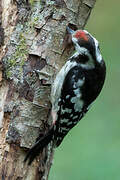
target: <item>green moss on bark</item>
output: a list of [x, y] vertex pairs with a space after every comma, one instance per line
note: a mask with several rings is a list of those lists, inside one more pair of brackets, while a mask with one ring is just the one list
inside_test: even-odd
[[[28, 51], [27, 47], [26, 40], [23, 33], [20, 33], [19, 38], [19, 42], [15, 49], [14, 53], [13, 54], [10, 58], [8, 58], [6, 65], [6, 75], [8, 79], [12, 79], [15, 73], [16, 74], [18, 75], [16, 76], [20, 78], [21, 74], [23, 71], [23, 66], [25, 62], [26, 58], [27, 60]], [[15, 72], [16, 71], [18, 72]]]

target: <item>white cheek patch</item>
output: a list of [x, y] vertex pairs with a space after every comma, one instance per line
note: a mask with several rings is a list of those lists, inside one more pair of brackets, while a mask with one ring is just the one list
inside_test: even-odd
[[88, 56], [89, 60], [85, 63], [81, 63], [79, 64], [82, 68], [87, 69], [94, 69], [95, 68], [95, 64], [93, 59], [89, 52], [86, 48], [82, 47], [81, 47], [77, 44], [76, 43], [75, 50], [76, 48], [76, 53], [74, 53], [74, 55], [70, 58], [75, 58], [79, 56], [81, 54], [86, 54], [84, 55]]

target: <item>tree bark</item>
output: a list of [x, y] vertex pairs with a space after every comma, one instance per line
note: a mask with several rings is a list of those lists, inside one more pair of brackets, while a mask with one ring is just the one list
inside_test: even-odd
[[30, 0], [29, 2], [24, 0], [1, 0], [0, 3], [0, 78], [0, 179], [4, 180], [47, 180], [53, 157], [54, 150], [53, 149], [52, 143], [45, 148], [36, 161], [34, 161], [30, 167], [23, 163], [26, 153], [26, 149], [30, 148], [35, 142], [37, 137], [45, 132], [49, 127], [52, 121], [50, 115], [50, 111], [51, 107], [50, 102], [50, 92], [53, 81], [57, 73], [70, 55], [72, 50], [66, 50], [64, 45], [66, 29], [68, 25], [74, 28], [83, 29], [87, 21], [96, 0]]

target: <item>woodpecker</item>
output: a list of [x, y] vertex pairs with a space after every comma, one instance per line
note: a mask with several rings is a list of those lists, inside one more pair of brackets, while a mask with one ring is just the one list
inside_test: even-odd
[[71, 39], [75, 49], [75, 51], [71, 57], [67, 61], [56, 76], [53, 85], [51, 89], [51, 101], [52, 107], [51, 114], [53, 123], [49, 131], [41, 138], [37, 141], [33, 147], [29, 150], [27, 155], [25, 161], [29, 159], [28, 164], [31, 164], [34, 159], [42, 150], [45, 146], [46, 147], [52, 140], [55, 147], [57, 147], [60, 145], [64, 138], [70, 130], [72, 128], [79, 122], [89, 109], [93, 103], [100, 93], [104, 83], [106, 74], [106, 68], [105, 63], [100, 52], [99, 42], [88, 32], [85, 30], [77, 30], [75, 31], [68, 27], [67, 28], [67, 32], [71, 35]]

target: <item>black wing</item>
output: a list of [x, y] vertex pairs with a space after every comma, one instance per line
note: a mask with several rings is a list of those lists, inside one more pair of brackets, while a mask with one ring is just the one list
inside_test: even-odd
[[69, 131], [69, 130], [77, 124], [88, 110], [90, 105], [97, 97], [99, 95], [104, 83], [105, 77], [105, 67], [104, 62], [102, 66], [97, 66], [93, 69], [85, 69], [78, 65], [72, 68], [67, 74], [63, 84], [61, 98], [59, 104], [60, 102], [60, 109], [58, 113], [58, 117], [56, 129], [56, 146], [59, 146], [65, 136]]
[[56, 146], [59, 146], [65, 136], [69, 131], [72, 127], [76, 125], [78, 121], [82, 118], [87, 109], [83, 108], [85, 107], [85, 104], [83, 100], [82, 99], [82, 89], [85, 83], [85, 75], [81, 67], [79, 66], [75, 66], [69, 71], [65, 78], [62, 89], [61, 94], [60, 103], [60, 109], [58, 113], [58, 118], [56, 124], [56, 131], [55, 140]]

